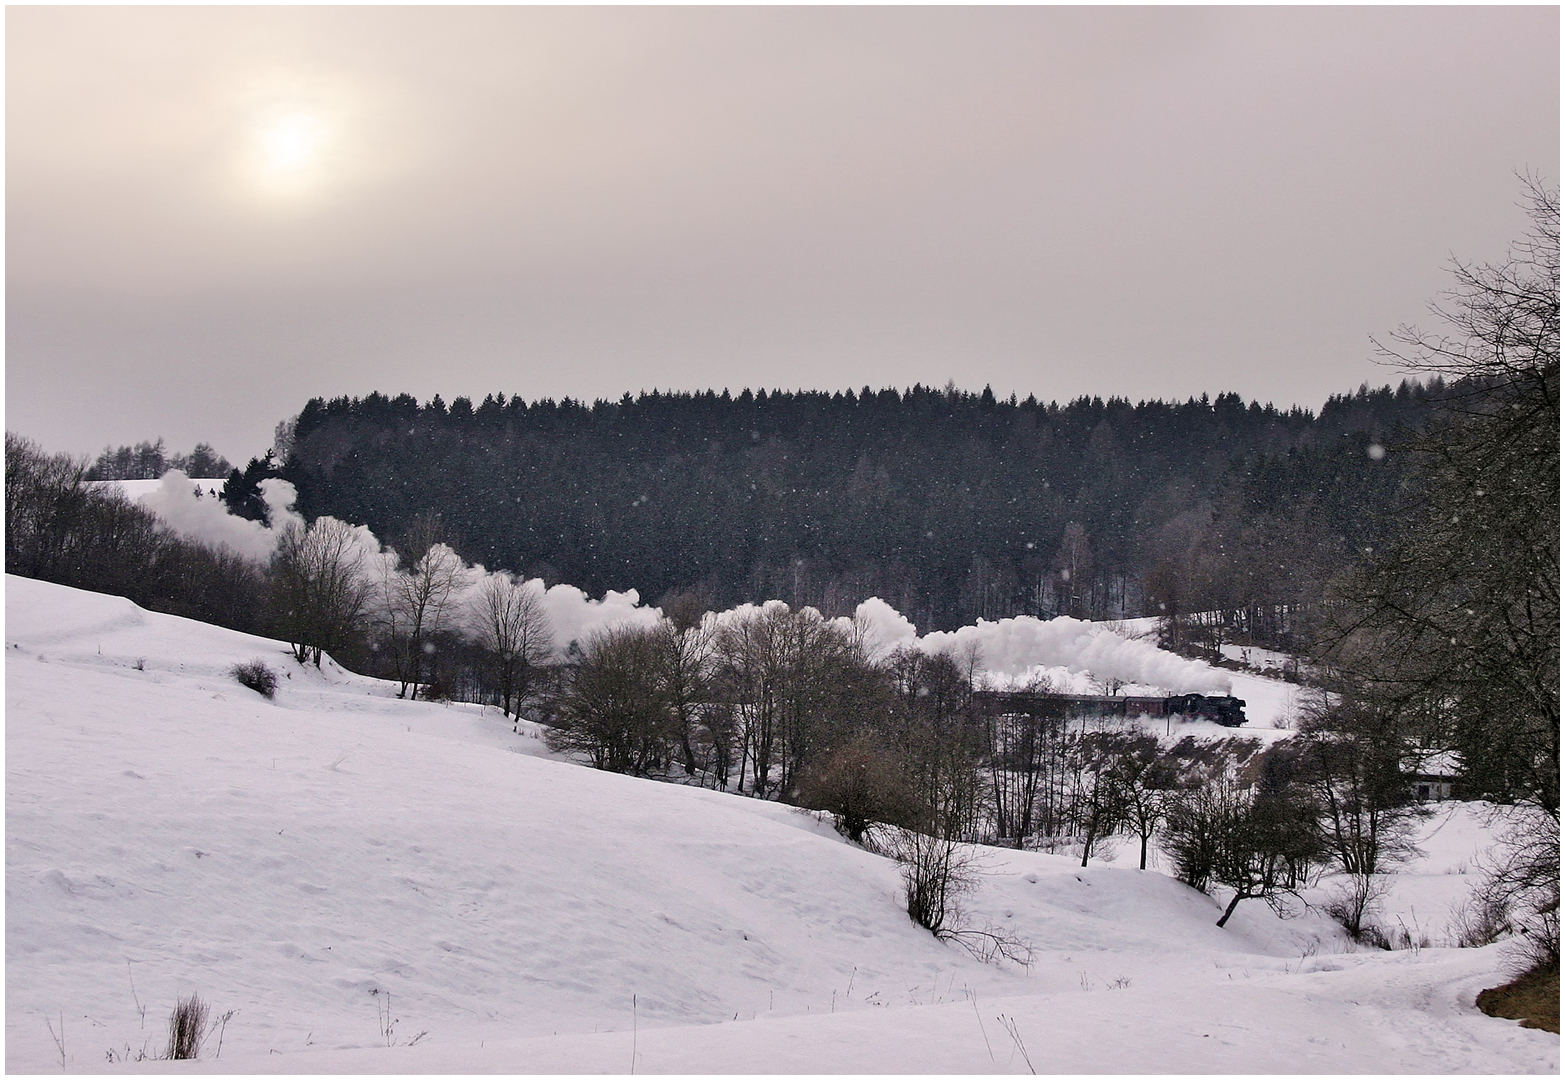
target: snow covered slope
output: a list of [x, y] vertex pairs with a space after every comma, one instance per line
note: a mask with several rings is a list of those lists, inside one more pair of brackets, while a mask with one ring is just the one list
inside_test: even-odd
[[[1031, 971], [985, 965], [912, 925], [900, 908], [895, 867], [843, 841], [812, 817], [774, 804], [619, 777], [556, 760], [492, 711], [396, 700], [384, 684], [335, 669], [301, 669], [278, 643], [139, 609], [122, 599], [6, 578], [7, 813], [6, 1066], [11, 1071], [67, 1071], [189, 1071], [135, 1057], [159, 1051], [175, 996], [196, 990], [230, 1021], [200, 1066], [234, 1072], [624, 1072], [685, 1072], [1026, 1072], [1168, 1072], [1557, 1072], [1558, 1038], [1477, 1014], [1472, 996], [1497, 979], [1498, 951], [1352, 952], [1330, 924], [1312, 915], [1280, 922], [1260, 903], [1245, 903], [1225, 931], [1213, 927], [1219, 904], [1162, 876], [1033, 853], [994, 852], [968, 907], [972, 924], [1004, 926], [1039, 948]], [[286, 676], [273, 702], [237, 685], [228, 669], [258, 657]]]

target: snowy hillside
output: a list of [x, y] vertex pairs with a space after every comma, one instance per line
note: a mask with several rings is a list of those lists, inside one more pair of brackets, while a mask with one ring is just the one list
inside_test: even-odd
[[[558, 760], [491, 710], [396, 700], [385, 684], [340, 671], [299, 668], [282, 644], [135, 608], [126, 600], [6, 577], [6, 1068], [17, 1072], [184, 1070], [135, 1057], [160, 1051], [175, 996], [196, 991], [230, 1020], [199, 1068], [235, 1072], [744, 1072], [1168, 1072], [1558, 1072], [1559, 1037], [1481, 1015], [1471, 1004], [1478, 990], [1501, 982], [1502, 949], [1358, 952], [1328, 920], [1309, 912], [1285, 921], [1251, 900], [1219, 931], [1219, 903], [1159, 874], [1041, 854], [993, 851], [967, 909], [971, 924], [1003, 926], [1037, 947], [1032, 969], [986, 965], [913, 925], [902, 910], [895, 866], [847, 843], [813, 817], [776, 804], [610, 775]], [[1445, 879], [1482, 839], [1463, 817], [1425, 846]], [[228, 669], [259, 657], [286, 679], [271, 702], [235, 683]]]

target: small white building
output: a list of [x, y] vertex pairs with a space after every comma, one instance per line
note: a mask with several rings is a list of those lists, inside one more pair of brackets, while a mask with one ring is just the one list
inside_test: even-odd
[[1419, 802], [1450, 800], [1453, 796], [1454, 785], [1461, 772], [1459, 760], [1454, 752], [1446, 751], [1434, 754], [1424, 759], [1412, 776], [1413, 795]]

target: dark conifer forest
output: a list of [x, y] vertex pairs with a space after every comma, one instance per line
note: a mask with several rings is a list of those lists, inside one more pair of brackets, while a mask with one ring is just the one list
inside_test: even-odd
[[1412, 479], [1397, 446], [1417, 429], [1445, 386], [1437, 380], [1333, 396], [1318, 413], [1243, 402], [1236, 393], [1176, 403], [1081, 398], [1064, 405], [915, 386], [909, 391], [648, 393], [592, 403], [491, 395], [481, 402], [382, 396], [310, 400], [296, 419], [281, 475], [297, 484], [305, 516], [333, 515], [395, 540], [421, 515], [434, 515], [448, 541], [470, 560], [587, 590], [636, 589], [650, 602], [680, 591], [713, 608], [774, 597], [839, 615], [877, 594], [929, 631], [1018, 614], [1104, 618], [1219, 610], [1239, 613], [1253, 637], [1287, 639], [1287, 613], [1318, 602], [1327, 580], [1382, 534], [1400, 488]]

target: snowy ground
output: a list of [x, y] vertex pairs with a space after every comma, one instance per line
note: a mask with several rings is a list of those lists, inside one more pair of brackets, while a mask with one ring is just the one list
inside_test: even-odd
[[[1359, 952], [1313, 912], [1281, 921], [1259, 902], [1245, 902], [1225, 931], [1213, 926], [1222, 901], [1129, 866], [1132, 850], [1083, 870], [1061, 855], [993, 851], [967, 907], [972, 924], [1002, 926], [1037, 946], [1032, 969], [985, 965], [912, 925], [900, 908], [895, 867], [843, 841], [811, 817], [774, 804], [609, 775], [557, 760], [490, 710], [397, 701], [383, 684], [336, 670], [300, 669], [277, 643], [138, 609], [126, 600], [6, 578], [6, 1068], [17, 1071], [94, 1071], [192, 1071], [173, 1063], [122, 1061], [159, 1050], [175, 996], [196, 990], [230, 1020], [197, 1072], [499, 1072], [948, 1073], [1027, 1072], [1557, 1073], [1559, 1037], [1478, 1014], [1474, 994], [1501, 981], [1502, 949]], [[1408, 901], [1432, 913], [1447, 903], [1419, 882], [1460, 879], [1484, 832], [1458, 809], [1429, 843], [1428, 874], [1407, 876]], [[228, 668], [259, 656], [288, 676], [272, 703], [233, 682]]]

